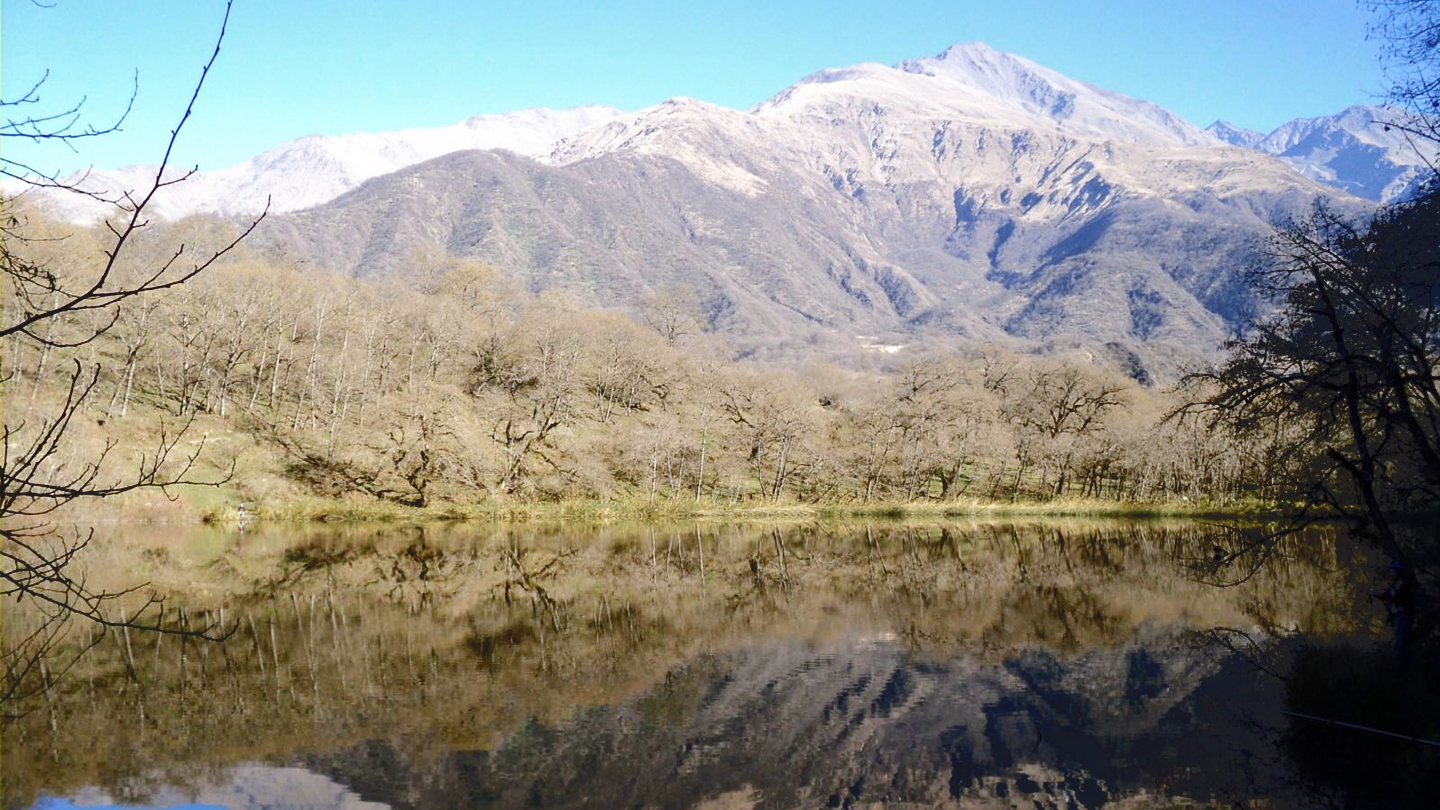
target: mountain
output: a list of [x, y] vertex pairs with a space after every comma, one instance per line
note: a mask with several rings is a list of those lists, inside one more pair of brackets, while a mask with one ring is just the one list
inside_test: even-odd
[[[174, 219], [191, 214], [252, 215], [266, 209], [281, 212], [307, 208], [332, 199], [368, 179], [456, 151], [480, 149], [503, 149], [526, 155], [544, 154], [556, 140], [621, 114], [621, 110], [597, 105], [560, 110], [536, 109], [473, 117], [449, 127], [408, 129], [385, 133], [362, 133], [339, 136], [312, 135], [282, 144], [242, 163], [223, 169], [198, 172], [183, 182], [160, 191], [149, 211], [160, 219]], [[92, 170], [61, 179], [85, 189], [113, 197], [117, 191], [150, 188], [159, 166], [139, 165], [112, 171]], [[30, 197], [57, 215], [76, 222], [96, 219], [114, 210], [84, 196], [36, 189]], [[167, 166], [167, 178], [183, 177], [183, 170]]]
[[984, 340], [1029, 347], [1101, 349], [1143, 377], [1217, 347], [1254, 305], [1237, 275], [1274, 222], [1304, 211], [1327, 190], [1268, 156], [1224, 144], [1153, 105], [1102, 90], [977, 44], [893, 67], [870, 64], [817, 72], [746, 112], [679, 98], [578, 132], [538, 159], [503, 153], [459, 152], [370, 181], [325, 205], [270, 220], [258, 242], [334, 272], [379, 278], [411, 274], [410, 258], [436, 249], [493, 263], [535, 290], [563, 287], [594, 306], [626, 307], [669, 285], [696, 288], [709, 321], [748, 354], [790, 357], [803, 353], [855, 354], [868, 345], [947, 345]]
[[1203, 132], [1156, 104], [1132, 98], [1072, 79], [1021, 57], [996, 51], [982, 43], [954, 45], [934, 58], [904, 61], [896, 67], [906, 72], [942, 78], [983, 92], [991, 98], [1016, 105], [1032, 115], [1050, 120], [1070, 131], [1086, 134], [1097, 139], [1113, 139], [1172, 146], [1212, 146], [1215, 142]]
[[[1221, 655], [1197, 633], [1146, 627], [1115, 643], [1067, 653], [1036, 644], [1001, 657], [978, 648], [949, 656], [887, 634], [817, 643], [779, 638], [735, 649], [701, 654], [650, 678], [654, 685], [614, 703], [549, 709], [541, 716], [528, 715], [513, 701], [484, 709], [507, 731], [476, 733], [463, 703], [447, 735], [383, 729], [373, 722], [329, 732], [356, 711], [281, 739], [302, 749], [234, 765], [131, 764], [131, 779], [105, 789], [87, 788], [62, 799], [43, 796], [36, 806], [58, 810], [135, 801], [135, 784], [144, 784], [146, 805], [315, 810], [407, 810], [411, 808], [652, 808], [656, 810], [756, 810], [760, 808], [1104, 808], [1217, 807], [1216, 799], [1269, 799], [1268, 806], [1289, 807], [1295, 773], [1273, 755], [1276, 732], [1284, 726], [1281, 686], [1240, 655]], [[1093, 627], [1084, 610], [1062, 611], [1059, 627]], [[614, 677], [606, 667], [592, 676], [599, 683]], [[505, 686], [492, 686], [489, 693], [510, 697]], [[1030, 598], [1065, 600], [1046, 591]]]
[[1220, 140], [1235, 146], [1246, 148], [1254, 148], [1259, 143], [1267, 136], [1263, 133], [1236, 126], [1222, 120], [1217, 120], [1206, 128], [1206, 132]]
[[[1162, 107], [1072, 79], [1019, 56], [1001, 53], [977, 42], [953, 46], [935, 57], [903, 61], [895, 70], [949, 80], [1090, 140], [1120, 140], [1158, 145], [1211, 147], [1223, 142], [1276, 156], [1316, 181], [1367, 199], [1389, 202], [1406, 196], [1418, 180], [1428, 176], [1435, 149], [1420, 154], [1401, 132], [1382, 123], [1400, 113], [1356, 105], [1335, 116], [1292, 120], [1268, 135], [1218, 121], [1202, 131]], [[264, 209], [268, 199], [271, 211], [286, 212], [323, 204], [369, 179], [456, 151], [475, 149], [504, 149], [531, 156], [545, 156], [556, 141], [625, 114], [612, 107], [592, 106], [560, 110], [536, 109], [471, 118], [449, 127], [333, 136], [314, 135], [288, 142], [235, 166], [201, 172], [161, 193], [150, 210], [161, 219], [175, 219], [192, 214], [252, 215]], [[93, 169], [61, 179], [113, 197], [120, 190], [146, 189], [155, 178], [156, 165], [138, 165], [115, 170]], [[110, 210], [80, 195], [33, 189], [28, 194], [58, 217], [79, 222], [93, 221]], [[860, 67], [819, 72], [805, 81], [827, 82]], [[183, 170], [169, 168], [166, 179], [183, 177]]]
[[1437, 145], [1413, 138], [1393, 123], [1404, 121], [1405, 113], [1371, 106], [1353, 106], [1336, 115], [1292, 120], [1266, 135], [1234, 127], [1220, 120], [1206, 130], [1213, 135], [1230, 143], [1274, 155], [1312, 179], [1362, 198], [1386, 203], [1405, 198], [1415, 190], [1417, 184], [1433, 176], [1437, 157]]

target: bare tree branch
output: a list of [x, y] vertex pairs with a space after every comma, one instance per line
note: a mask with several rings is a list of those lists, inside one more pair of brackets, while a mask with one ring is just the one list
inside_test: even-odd
[[[194, 416], [173, 425], [160, 424], [153, 445], [126, 470], [117, 469], [116, 440], [110, 437], [97, 449], [76, 448], [75, 422], [100, 378], [101, 367], [74, 360], [60, 399], [47, 415], [11, 422], [15, 409], [7, 410], [0, 440], [0, 598], [24, 602], [30, 626], [13, 637], [8, 626], [0, 656], [0, 704], [7, 709], [49, 688], [110, 629], [134, 629], [214, 640], [226, 638], [235, 629], [207, 620], [197, 627], [165, 621], [164, 598], [144, 584], [118, 589], [93, 588], [76, 569], [78, 558], [91, 542], [91, 533], [59, 530], [45, 521], [59, 509], [79, 499], [110, 497], [141, 489], [156, 489], [171, 498], [170, 488], [186, 485], [217, 486], [229, 480], [234, 470], [207, 477], [194, 474], [206, 444], [203, 437], [189, 452], [179, 449]], [[117, 282], [117, 268], [138, 234], [147, 225], [146, 210], [160, 190], [189, 178], [195, 169], [166, 178], [170, 157], [222, 47], [231, 9], [228, 1], [214, 46], [180, 118], [169, 137], [160, 166], [147, 189], [111, 198], [59, 179], [13, 161], [0, 161], [0, 173], [40, 187], [56, 188], [114, 204], [122, 216], [106, 224], [111, 238], [102, 263], [88, 280], [72, 287], [59, 272], [27, 257], [27, 247], [46, 239], [28, 237], [25, 222], [7, 206], [0, 210], [0, 272], [6, 282], [11, 303], [0, 322], [0, 338], [24, 342], [44, 350], [80, 348], [105, 334], [117, 321], [122, 302], [184, 285], [227, 255], [264, 219], [264, 212], [222, 247], [191, 259], [186, 244], [178, 245], [168, 258], [132, 282]], [[40, 112], [6, 120], [0, 127], [0, 137], [71, 142], [117, 131], [133, 107], [134, 90], [123, 114], [112, 124], [100, 128], [82, 125], [80, 118], [85, 99], [57, 113]], [[0, 103], [6, 109], [28, 109], [40, 104], [44, 76], [21, 97]], [[62, 646], [73, 619], [93, 634], [80, 646]], [[57, 335], [50, 327], [61, 322], [72, 328], [72, 336]], [[13, 384], [14, 371], [0, 367], [0, 384]], [[46, 663], [59, 655], [65, 658], [57, 668]]]

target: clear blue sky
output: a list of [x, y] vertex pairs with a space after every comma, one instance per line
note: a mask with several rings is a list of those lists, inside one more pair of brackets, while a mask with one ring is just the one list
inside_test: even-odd
[[[639, 0], [584, 2], [478, 0], [236, 0], [223, 53], [177, 150], [180, 164], [220, 169], [295, 137], [452, 124], [468, 116], [541, 106], [560, 107], [596, 103], [636, 110], [679, 94], [738, 108], [750, 107], [816, 69], [933, 55], [953, 43], [980, 40], [1094, 84], [1159, 103], [1202, 127], [1218, 117], [1264, 132], [1293, 117], [1328, 114], [1373, 99], [1382, 84], [1374, 44], [1364, 39], [1368, 13], [1351, 0], [744, 0]], [[52, 111], [85, 95], [86, 120], [100, 126], [120, 113], [138, 71], [139, 95], [123, 132], [86, 145], [81, 153], [42, 151], [7, 138], [6, 156], [61, 170], [155, 162], [213, 44], [224, 6], [216, 0], [43, 0], [0, 0], [0, 82], [8, 101], [50, 68], [42, 100]]]

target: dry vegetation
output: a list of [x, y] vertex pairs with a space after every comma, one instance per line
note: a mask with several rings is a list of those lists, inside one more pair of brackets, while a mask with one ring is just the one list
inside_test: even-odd
[[[1271, 428], [1238, 436], [1226, 428], [1164, 418], [1177, 402], [1085, 358], [1017, 356], [998, 349], [897, 357], [890, 368], [862, 372], [815, 366], [798, 371], [742, 363], [707, 327], [686, 290], [662, 290], [642, 304], [640, 318], [585, 310], [560, 294], [525, 295], [490, 267], [441, 257], [416, 257], [403, 287], [306, 272], [277, 260], [235, 253], [184, 285], [92, 315], [116, 321], [98, 338], [74, 350], [55, 345], [98, 328], [84, 313], [51, 318], [45, 342], [12, 339], [4, 347], [6, 409], [17, 425], [62, 397], [76, 361], [100, 373], [57, 467], [94, 456], [107, 440], [121, 443], [108, 461], [117, 471], [152, 442], [161, 425], [189, 425], [190, 447], [207, 437], [201, 461], [218, 481], [236, 464], [223, 493], [186, 493], [187, 504], [169, 508], [158, 495], [136, 495], [117, 513], [155, 517], [225, 516], [241, 501], [274, 517], [384, 515], [422, 507], [436, 514], [492, 514], [524, 504], [588, 499], [630, 513], [794, 504], [961, 504], [1059, 502], [1083, 511], [1098, 503], [1211, 503], [1274, 497], [1284, 474], [1284, 435]], [[11, 249], [62, 276], [82, 273], [104, 243], [99, 231], [51, 231], [37, 215], [14, 203], [32, 239]], [[178, 242], [199, 253], [234, 238], [212, 222], [195, 220], [140, 234], [128, 247], [120, 272], [136, 274], [165, 261], [164, 251]]]

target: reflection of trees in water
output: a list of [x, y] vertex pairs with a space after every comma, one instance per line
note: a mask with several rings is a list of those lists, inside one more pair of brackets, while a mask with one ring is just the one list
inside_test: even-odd
[[[1254, 629], [1211, 628], [1200, 634], [1268, 675], [1282, 687], [1287, 720], [1276, 728], [1277, 756], [1286, 756], [1294, 792], [1315, 805], [1362, 808], [1431, 807], [1434, 803], [1434, 775], [1440, 772], [1440, 744], [1398, 740], [1392, 734], [1440, 743], [1440, 660], [1432, 648], [1429, 657], [1399, 674], [1379, 602], [1358, 602], [1351, 613], [1317, 611], [1298, 633], [1278, 619], [1273, 598], [1257, 594], [1244, 599], [1246, 613], [1256, 619]], [[1262, 572], [1271, 573], [1274, 561], [1302, 553], [1359, 597], [1375, 588], [1370, 573], [1383, 567], [1386, 555], [1372, 545], [1355, 542], [1295, 542], [1283, 527], [1228, 528], [1218, 536], [1214, 559], [1194, 561], [1193, 570], [1198, 578], [1226, 587]], [[1417, 547], [1429, 539], [1432, 529], [1399, 519], [1390, 527], [1401, 544]], [[1292, 587], [1308, 587], [1302, 579]]]
[[[1341, 589], [1323, 569], [1288, 557], [1229, 591], [1212, 589], [1189, 578], [1184, 561], [1202, 553], [1213, 538], [1203, 528], [1183, 524], [681, 527], [566, 531], [468, 526], [268, 536], [263, 531], [209, 558], [188, 564], [166, 557], [173, 571], [151, 571], [227, 597], [195, 598], [191, 607], [239, 620], [240, 630], [226, 645], [202, 645], [170, 638], [120, 639], [103, 644], [39, 711], [7, 728], [6, 802], [20, 802], [41, 786], [63, 791], [55, 781], [59, 756], [70, 787], [96, 783], [139, 798], [157, 783], [186, 784], [204, 765], [344, 748], [366, 739], [386, 739], [408, 760], [435, 761], [449, 750], [496, 750], [536, 716], [542, 726], [590, 715], [581, 707], [621, 703], [649, 707], [654, 727], [694, 713], [718, 687], [720, 691], [735, 663], [723, 650], [743, 649], [769, 638], [808, 638], [813, 644], [846, 646], [858, 638], [894, 639], [875, 648], [946, 669], [957, 655], [978, 656], [995, 674], [1035, 691], [1018, 671], [994, 668], [1035, 644], [1051, 659], [1053, 672], [1071, 671], [1070, 657], [1110, 649], [1106, 673], [1094, 682], [1138, 683], [1131, 692], [1084, 697], [1089, 719], [1073, 733], [1141, 714], [1153, 726], [1160, 707], [1186, 697], [1204, 671], [1189, 664], [1157, 679], [1156, 661], [1133, 648], [1138, 627], [1189, 624], [1258, 626], [1257, 613], [1278, 627], [1330, 626], [1348, 609]], [[128, 561], [157, 562], [143, 550], [118, 542], [105, 551]], [[697, 666], [722, 685], [673, 687]], [[865, 701], [901, 668], [912, 685], [934, 678], [902, 661]], [[737, 685], [727, 699], [743, 704], [754, 697]], [[1199, 660], [1176, 646], [1169, 654]]]

